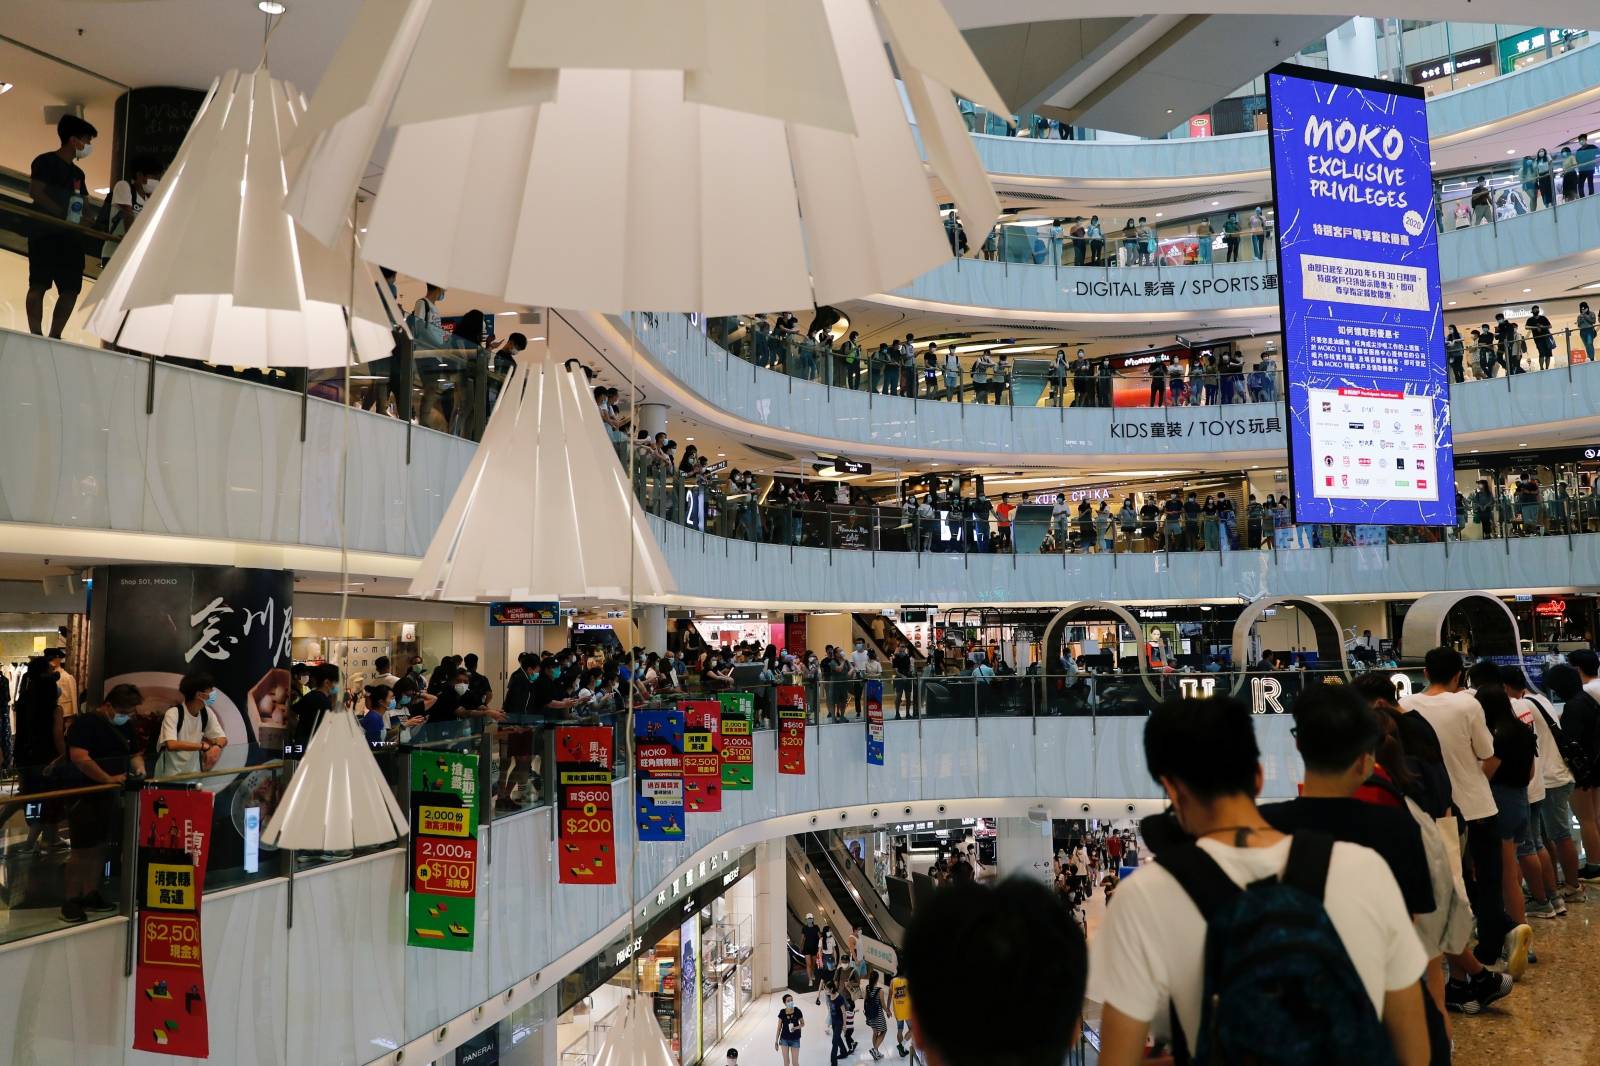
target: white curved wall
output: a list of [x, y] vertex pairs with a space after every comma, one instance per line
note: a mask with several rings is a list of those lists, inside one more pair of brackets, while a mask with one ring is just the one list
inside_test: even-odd
[[1054, 605], [1091, 599], [1127, 604], [1252, 599], [1267, 595], [1338, 598], [1461, 590], [1509, 591], [1600, 587], [1600, 534], [1487, 541], [1221, 553], [1077, 554], [1023, 556], [851, 551], [758, 544], [703, 534], [652, 518], [682, 598], [829, 610], [882, 608], [911, 601], [944, 604], [1005, 604]]
[[[239, 1066], [346, 1066], [394, 1059], [390, 1051], [447, 1026], [488, 999], [521, 1001], [550, 986], [621, 931], [629, 905], [623, 888], [557, 885], [551, 811], [543, 808], [493, 822], [482, 834], [476, 949], [469, 953], [405, 947], [406, 854], [396, 850], [210, 896], [201, 910], [213, 1061]], [[1085, 801], [1102, 817], [1126, 816], [1128, 801], [1153, 810], [1160, 794], [1142, 766], [1142, 718], [989, 718], [886, 722], [886, 766], [865, 766], [863, 728], [859, 723], [808, 729], [807, 776], [778, 777], [774, 732], [757, 733], [754, 792], [725, 794], [722, 814], [690, 817], [683, 843], [641, 845], [634, 898], [643, 901], [708, 852], [800, 831], [812, 824], [861, 825], [915, 818], [938, 818], [938, 803], [974, 801], [961, 809], [974, 814], [1016, 814], [1042, 801], [1059, 817], [1080, 816]], [[157, 1060], [129, 1050], [133, 981], [121, 977], [126, 923], [116, 920], [0, 948], [0, 1061], [141, 1066]], [[1286, 716], [1257, 718], [1269, 797], [1291, 797], [1300, 773]], [[464, 1021], [440, 1046], [447, 1048], [484, 1024]], [[629, 810], [628, 781], [616, 783], [616, 810]], [[626, 819], [619, 834], [619, 855], [629, 854]]]

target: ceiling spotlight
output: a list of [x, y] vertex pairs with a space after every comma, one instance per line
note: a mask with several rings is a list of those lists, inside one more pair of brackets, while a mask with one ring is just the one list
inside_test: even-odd
[[1516, 148], [1509, 148], [1505, 151], [1507, 155], [1516, 155]]
[[1524, 288], [1522, 291], [1524, 294], [1531, 293], [1531, 288]]
[[107, 195], [111, 191], [109, 187], [101, 187], [94, 190], [95, 194], [101, 196]]
[[1456, 306], [1457, 302], [1458, 301], [1452, 300], [1450, 301], [1449, 302], [1449, 306]]
[[1217, 206], [1219, 205], [1220, 201], [1214, 200], [1212, 201], [1211, 202], [1211, 206]]
[[1156, 212], [1155, 217], [1159, 218], [1163, 217], [1163, 213], [1161, 212]]
[[13, 87], [13, 83], [4, 81], [0, 81], [0, 95], [10, 91]]
[[277, 0], [260, 0], [257, 4], [258, 9], [266, 14], [275, 16], [284, 14], [287, 9], [287, 5]]
[[1166, 109], [1166, 114], [1170, 115], [1174, 114], [1174, 110], [1171, 108]]

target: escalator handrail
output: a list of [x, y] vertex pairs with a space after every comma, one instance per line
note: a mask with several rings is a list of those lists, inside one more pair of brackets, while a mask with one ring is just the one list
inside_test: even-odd
[[[877, 916], [865, 903], [849, 893], [851, 883], [847, 873], [841, 867], [838, 858], [828, 846], [826, 840], [815, 833], [806, 833], [808, 841], [814, 841], [817, 849], [815, 854], [810, 846], [805, 849], [815, 866], [815, 855], [820, 854], [827, 862], [835, 877], [845, 889], [846, 900], [835, 899], [836, 906], [850, 918], [852, 911], [863, 920], [859, 927], [875, 939], [886, 940], [886, 933]], [[855, 886], [859, 894], [860, 888]]]
[[[900, 925], [893, 915], [864, 870], [844, 848], [836, 831], [830, 831], [828, 838], [822, 838], [819, 842], [831, 859], [836, 871], [847, 884], [852, 884], [864, 899], [872, 899], [871, 904], [862, 907], [873, 924], [875, 938], [896, 946], [898, 938], [889, 935], [890, 928], [899, 929]], [[833, 846], [828, 843], [830, 838], [834, 841]]]

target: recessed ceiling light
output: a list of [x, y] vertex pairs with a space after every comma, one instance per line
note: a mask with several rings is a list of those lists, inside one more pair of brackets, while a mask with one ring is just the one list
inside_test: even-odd
[[1531, 293], [1531, 288], [1524, 288], [1522, 291], [1524, 294]]
[[1155, 217], [1159, 218], [1163, 217], [1163, 213], [1161, 212], [1156, 212]]
[[1526, 448], [1527, 444], [1524, 442], [1517, 445], [1521, 448]]
[[102, 196], [107, 195], [110, 191], [110, 187], [101, 187], [94, 190], [95, 194]]
[[257, 4], [258, 9], [269, 15], [281, 15], [285, 13], [287, 9], [287, 5], [277, 0], [260, 0]]
[[1507, 155], [1515, 155], [1517, 149], [1513, 148], [1509, 148], [1505, 151]]
[[1478, 453], [1481, 449], [1474, 448], [1470, 450], [1474, 454]]
[[1166, 114], [1171, 115], [1175, 112], [1172, 108], [1168, 108], [1167, 110], [1166, 108]]
[[686, 442], [694, 442], [695, 438], [691, 436], [688, 436], [684, 438]]
[[1211, 202], [1211, 206], [1218, 206], [1220, 201], [1214, 200], [1212, 201]]
[[1458, 301], [1452, 300], [1450, 301], [1449, 302], [1449, 306], [1456, 306], [1457, 302]]
[[2, 81], [0, 81], [0, 96], [14, 88], [13, 87], [13, 83]]

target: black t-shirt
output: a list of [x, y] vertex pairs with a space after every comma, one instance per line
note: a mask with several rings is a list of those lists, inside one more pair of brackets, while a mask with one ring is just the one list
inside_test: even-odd
[[308, 744], [323, 715], [332, 710], [332, 701], [327, 694], [318, 689], [311, 689], [290, 707], [295, 719], [293, 734], [293, 741], [303, 749]]
[[1154, 523], [1157, 519], [1160, 512], [1153, 502], [1148, 502], [1142, 506], [1139, 513], [1142, 521], [1147, 524]]
[[814, 956], [817, 952], [820, 945], [821, 930], [817, 925], [803, 926], [802, 935], [802, 952], [808, 956]]
[[1183, 508], [1186, 518], [1191, 522], [1197, 521], [1200, 510], [1200, 506], [1196, 500], [1190, 499], [1184, 503]]
[[[102, 771], [110, 775], [125, 774], [128, 769], [130, 747], [127, 740], [118, 728], [98, 713], [76, 714], [64, 740], [70, 754], [72, 748], [83, 748]], [[80, 777], [88, 779], [73, 767]]]
[[913, 658], [907, 651], [901, 650], [896, 653], [892, 660], [894, 668], [899, 675], [910, 676], [913, 670]]
[[[45, 152], [32, 161], [30, 173], [32, 179], [41, 183], [54, 204], [36, 203], [35, 207], [43, 213], [75, 222], [84, 221], [83, 216], [87, 191], [85, 173], [74, 164], [63, 159], [55, 152]], [[73, 217], [75, 207], [77, 217]]]
[[1432, 913], [1436, 908], [1426, 854], [1418, 826], [1406, 810], [1378, 806], [1353, 799], [1299, 797], [1293, 800], [1260, 806], [1260, 814], [1277, 830], [1291, 835], [1302, 829], [1323, 832], [1339, 840], [1367, 847], [1378, 853], [1390, 868], [1405, 900], [1408, 911], [1413, 914]]
[[803, 1015], [798, 1007], [780, 1008], [779, 1017], [782, 1039], [798, 1039], [801, 1034], [801, 1022]]
[[462, 706], [462, 697], [456, 693], [453, 684], [447, 684], [439, 694], [434, 703], [427, 711], [427, 718], [430, 723], [453, 722], [457, 720], [457, 710]]
[[1492, 784], [1526, 787], [1531, 780], [1537, 749], [1537, 738], [1532, 728], [1513, 718], [1506, 718], [1496, 726], [1491, 726], [1494, 743], [1494, 753], [1502, 762], [1491, 777]]

